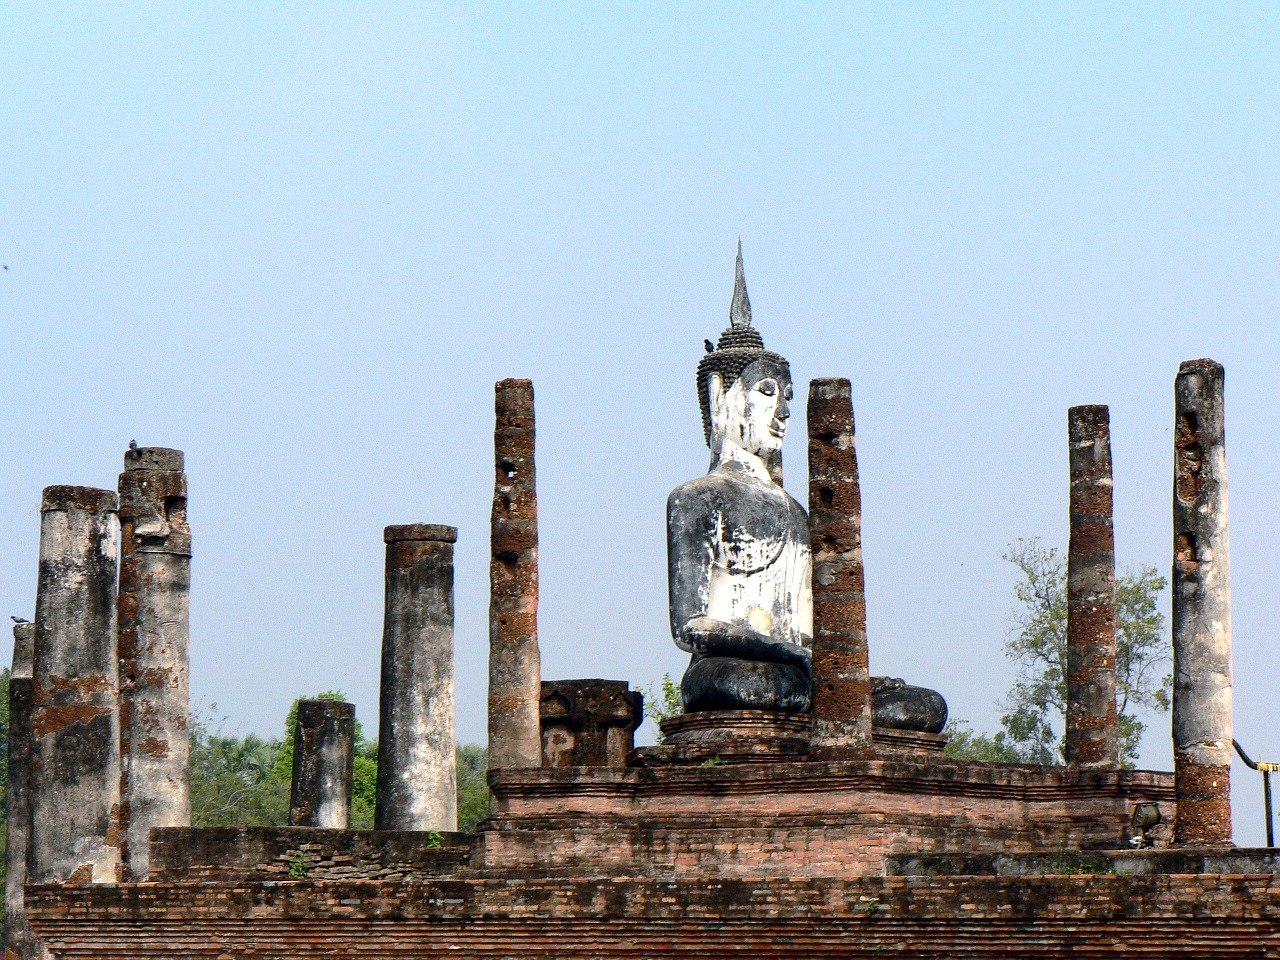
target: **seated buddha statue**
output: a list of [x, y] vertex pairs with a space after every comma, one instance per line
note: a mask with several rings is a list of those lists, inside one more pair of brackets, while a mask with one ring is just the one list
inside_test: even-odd
[[675, 487], [667, 501], [670, 623], [676, 645], [693, 655], [681, 685], [684, 711], [755, 709], [797, 713], [808, 711], [811, 702], [812, 564], [806, 511], [777, 482], [782, 444], [789, 420], [794, 388], [787, 360], [764, 347], [760, 333], [753, 327], [739, 247], [729, 326], [699, 363], [697, 379], [705, 439], [712, 453], [708, 474]]
[[[675, 644], [692, 655], [681, 684], [684, 712], [754, 709], [794, 713], [809, 712], [812, 699], [811, 645], [813, 632], [812, 559], [806, 511], [781, 486], [781, 450], [790, 415], [794, 387], [787, 359], [765, 348], [760, 333], [753, 327], [739, 244], [729, 326], [698, 363], [697, 384], [705, 440], [712, 454], [707, 475], [678, 485], [668, 497], [667, 510], [670, 620]], [[947, 704], [939, 693], [886, 677], [872, 677], [872, 713], [875, 726], [938, 733], [947, 720]]]

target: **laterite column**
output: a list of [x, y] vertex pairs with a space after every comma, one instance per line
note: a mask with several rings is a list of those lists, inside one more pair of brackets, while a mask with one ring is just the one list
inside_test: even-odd
[[349, 829], [354, 769], [355, 706], [350, 703], [324, 698], [299, 700], [294, 735], [290, 811], [290, 825], [336, 829]]
[[124, 454], [124, 471], [119, 478], [121, 541], [118, 609], [119, 627], [122, 822], [125, 826], [124, 857], [130, 878], [145, 881], [149, 868], [149, 836], [152, 828], [190, 826], [189, 745], [189, 614], [191, 534], [187, 519], [187, 482], [182, 451], [158, 447], [130, 448]]
[[30, 826], [30, 796], [29, 783], [31, 752], [32, 664], [35, 625], [28, 622], [16, 624], [14, 628], [14, 647], [9, 688], [9, 719], [7, 813], [7, 844], [5, 858], [5, 904], [4, 943], [8, 960], [31, 960], [38, 955], [32, 931], [26, 919], [24, 893]]
[[488, 720], [490, 769], [539, 767], [541, 763], [540, 710], [541, 680], [537, 628], [538, 578], [534, 400], [531, 380], [507, 379], [495, 385], [495, 488], [491, 514], [490, 619], [490, 643]]
[[1114, 769], [1119, 768], [1119, 732], [1116, 699], [1116, 658], [1117, 650], [1113, 513], [1113, 488], [1108, 409], [1105, 405], [1075, 406], [1068, 411], [1070, 481], [1070, 531], [1067, 588], [1067, 700], [1065, 750], [1067, 765], [1085, 768]]
[[1184, 361], [1176, 378], [1175, 467], [1173, 506], [1174, 546], [1173, 585], [1173, 735], [1177, 813], [1174, 826], [1175, 842], [1187, 844], [1226, 844], [1231, 842], [1230, 769], [1233, 730], [1232, 709], [1231, 616], [1227, 480], [1224, 434], [1224, 369], [1213, 360]]
[[814, 727], [812, 741], [815, 752], [866, 750], [870, 748], [872, 720], [861, 531], [861, 503], [850, 380], [841, 378], [824, 378], [811, 381], [808, 400], [809, 519], [813, 564], [813, 614]]
[[31, 832], [27, 866], [27, 883], [76, 882], [118, 882], [121, 878], [120, 774], [116, 595], [119, 523], [116, 492], [85, 487], [53, 486], [43, 490], [39, 574], [36, 606], [32, 690]]
[[375, 823], [378, 830], [456, 830], [456, 743], [454, 713], [454, 546], [458, 531], [452, 526], [425, 524], [387, 526], [384, 535], [386, 546], [385, 604], [380, 703], [379, 758]]

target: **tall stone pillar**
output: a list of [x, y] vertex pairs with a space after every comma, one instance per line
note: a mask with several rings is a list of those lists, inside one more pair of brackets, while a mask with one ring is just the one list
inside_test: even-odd
[[842, 378], [822, 378], [811, 381], [808, 400], [809, 519], [813, 564], [813, 660], [814, 682], [812, 743], [815, 752], [866, 750], [870, 748], [872, 723], [861, 528], [861, 503], [850, 380]]
[[1215, 361], [1203, 359], [1183, 362], [1176, 379], [1175, 466], [1173, 506], [1174, 548], [1173, 583], [1173, 734], [1177, 811], [1174, 828], [1175, 842], [1189, 844], [1225, 844], [1231, 842], [1230, 769], [1233, 730], [1232, 711], [1231, 614], [1227, 478], [1224, 435], [1224, 369]]
[[125, 827], [123, 855], [130, 878], [145, 881], [149, 868], [149, 837], [152, 827], [177, 827], [190, 825], [189, 748], [189, 614], [191, 535], [187, 519], [187, 482], [182, 451], [156, 447], [130, 448], [124, 454], [124, 471], [119, 477], [121, 544], [118, 608], [119, 628], [122, 823]]
[[1119, 768], [1119, 731], [1116, 701], [1116, 658], [1117, 652], [1112, 467], [1109, 428], [1109, 411], [1105, 404], [1071, 407], [1068, 413], [1070, 481], [1070, 530], [1067, 591], [1067, 698], [1065, 752], [1068, 766], [1111, 769]]
[[37, 955], [33, 934], [25, 915], [24, 891], [31, 816], [29, 781], [31, 753], [32, 663], [35, 624], [21, 623], [14, 626], [14, 648], [9, 687], [9, 721], [5, 898], [4, 942], [7, 960], [33, 960]]
[[349, 829], [354, 769], [355, 707], [352, 703], [323, 698], [299, 700], [294, 735], [290, 811], [290, 825], [338, 829]]
[[51, 486], [43, 492], [32, 689], [31, 826], [27, 866], [27, 882], [118, 882], [121, 878], [120, 776], [116, 593], [119, 525], [116, 492], [85, 487]]
[[489, 769], [538, 767], [541, 763], [540, 710], [541, 680], [537, 627], [538, 581], [534, 400], [532, 382], [526, 379], [506, 379], [495, 385], [495, 487], [491, 517], [489, 697], [488, 701]]
[[458, 530], [451, 526], [426, 524], [387, 526], [384, 536], [386, 547], [385, 607], [380, 700], [379, 762], [375, 821], [378, 830], [456, 830], [456, 745], [454, 711], [454, 579], [453, 554]]

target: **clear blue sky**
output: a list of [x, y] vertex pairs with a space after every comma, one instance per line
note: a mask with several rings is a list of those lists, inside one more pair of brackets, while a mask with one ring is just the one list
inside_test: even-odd
[[[40, 488], [53, 482], [113, 486], [129, 440], [186, 450], [196, 551], [192, 621], [194, 693], [242, 729], [276, 733], [292, 696], [340, 687], [371, 729], [376, 718], [384, 524], [419, 521], [457, 524], [459, 736], [484, 739], [492, 383], [505, 375], [534, 377], [538, 407], [544, 675], [621, 677], [642, 685], [683, 667], [667, 626], [662, 504], [670, 487], [706, 469], [692, 374], [703, 344], [726, 324], [735, 240], [742, 234], [756, 324], [798, 377], [851, 376], [858, 415], [872, 669], [942, 689], [955, 715], [990, 728], [1012, 673], [1001, 654], [1014, 578], [1000, 551], [1020, 535], [1066, 545], [1066, 407], [1111, 404], [1120, 564], [1170, 564], [1172, 382], [1180, 360], [1208, 355], [1226, 364], [1235, 604], [1237, 737], [1254, 751], [1278, 759], [1276, 615], [1280, 265], [1280, 10], [1273, 4], [644, 4], [581, 5], [269, 4], [5, 5], [0, 80], [0, 324], [6, 369], [0, 381], [0, 613], [30, 616], [34, 599]], [[1237, 836], [1261, 837], [1257, 775], [1237, 767]], [[789, 488], [804, 499], [803, 419], [798, 415], [786, 447]], [[1167, 723], [1154, 721], [1143, 760], [1168, 765]]]

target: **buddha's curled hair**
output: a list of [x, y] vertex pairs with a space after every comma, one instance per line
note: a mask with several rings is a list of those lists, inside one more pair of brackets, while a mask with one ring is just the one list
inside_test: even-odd
[[704, 354], [698, 366], [697, 375], [697, 385], [704, 429], [704, 440], [710, 447], [711, 433], [710, 400], [707, 388], [712, 373], [720, 375], [725, 390], [730, 389], [749, 365], [758, 360], [769, 360], [790, 371], [788, 361], [779, 354], [764, 348], [762, 337], [753, 326], [731, 327], [723, 332], [714, 351]]

